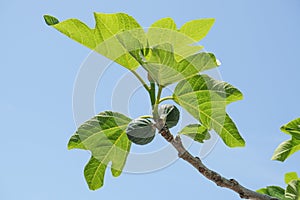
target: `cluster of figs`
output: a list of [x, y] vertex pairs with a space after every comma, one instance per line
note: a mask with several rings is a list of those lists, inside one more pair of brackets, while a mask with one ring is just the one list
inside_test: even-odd
[[[134, 143], [140, 145], [145, 145], [149, 143], [154, 139], [156, 131], [157, 127], [156, 129], [155, 123], [152, 118], [136, 118], [129, 123], [126, 129], [126, 133], [129, 140]], [[177, 125], [179, 118], [180, 113], [177, 107], [173, 105], [169, 104], [164, 104], [159, 107], [158, 112], [159, 117], [164, 120], [165, 123], [168, 128], [171, 128]]]

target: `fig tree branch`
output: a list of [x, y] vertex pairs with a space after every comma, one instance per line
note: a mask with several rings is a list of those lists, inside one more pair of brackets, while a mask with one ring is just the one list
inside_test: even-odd
[[258, 193], [247, 188], [246, 188], [240, 184], [234, 179], [228, 179], [222, 176], [218, 173], [210, 169], [203, 164], [200, 158], [192, 156], [185, 148], [181, 140], [180, 136], [176, 136], [175, 139], [173, 136], [170, 132], [167, 126], [162, 119], [157, 119], [156, 122], [156, 126], [159, 131], [159, 132], [178, 152], [178, 156], [189, 163], [190, 164], [195, 168], [197, 169], [199, 173], [200, 173], [208, 179], [214, 182], [217, 186], [226, 188], [230, 189], [239, 194], [240, 197], [244, 199], [261, 200], [279, 200], [279, 199], [263, 194]]

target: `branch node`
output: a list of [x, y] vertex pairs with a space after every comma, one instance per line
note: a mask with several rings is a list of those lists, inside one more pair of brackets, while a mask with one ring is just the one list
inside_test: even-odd
[[177, 135], [174, 140], [176, 140], [174, 141], [178, 144], [181, 143], [181, 139], [179, 135]]
[[174, 137], [173, 136], [170, 132], [168, 127], [167, 126], [165, 122], [164, 124], [164, 120], [160, 119], [157, 119], [157, 121], [156, 126], [159, 131], [160, 134], [169, 142], [173, 141]]
[[203, 174], [205, 172], [205, 168], [201, 167], [198, 168], [199, 172]]
[[183, 151], [185, 152], [178, 152], [178, 157], [183, 159], [187, 157], [187, 151]]
[[240, 184], [234, 179], [229, 179], [229, 181], [233, 184], [231, 185], [236, 186]]
[[242, 192], [239, 193], [240, 198], [245, 199], [249, 199], [249, 197], [247, 196]]

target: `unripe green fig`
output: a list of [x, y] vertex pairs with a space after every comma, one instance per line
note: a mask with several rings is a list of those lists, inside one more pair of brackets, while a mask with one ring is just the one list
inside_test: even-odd
[[154, 124], [148, 119], [141, 118], [137, 118], [137, 119], [132, 120], [128, 125], [126, 129], [127, 136], [129, 140], [136, 144], [140, 145], [144, 145], [149, 143], [154, 139], [155, 135], [155, 129], [156, 131]]
[[172, 127], [176, 126], [179, 120], [180, 113], [177, 107], [173, 105], [169, 104], [165, 104], [160, 106], [158, 111], [160, 118], [164, 119], [166, 124], [167, 124], [168, 128], [172, 128]]

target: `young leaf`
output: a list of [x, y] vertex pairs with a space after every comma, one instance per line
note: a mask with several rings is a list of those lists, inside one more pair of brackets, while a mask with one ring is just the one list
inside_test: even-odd
[[292, 180], [288, 185], [285, 192], [285, 198], [288, 200], [300, 200], [300, 180]]
[[59, 21], [57, 18], [56, 18], [52, 16], [48, 15], [44, 15], [44, 19], [47, 25], [52, 26], [50, 25], [54, 25], [60, 22]]
[[[177, 30], [177, 26], [175, 22], [172, 18], [168, 17], [167, 18], [163, 18], [158, 20], [151, 25], [150, 28], [150, 29], [153, 28], [157, 28], [166, 29], [175, 30], [173, 31]], [[163, 40], [166, 37], [162, 37]]]
[[298, 119], [295, 119], [288, 123], [284, 125], [280, 128], [281, 130], [282, 131], [293, 136], [297, 139], [300, 140], [300, 118], [296, 118]]
[[203, 19], [193, 20], [186, 23], [180, 28], [180, 32], [192, 38], [197, 42], [203, 39], [207, 34], [213, 25], [215, 21], [215, 19], [211, 18], [206, 18], [208, 19]]
[[265, 188], [262, 188], [256, 191], [257, 192], [263, 194], [264, 194], [277, 198], [281, 200], [286, 200], [285, 195], [285, 190], [283, 188], [276, 186], [269, 186]]
[[269, 195], [267, 188], [263, 188], [256, 190], [256, 192], [263, 194]]
[[295, 139], [297, 138], [292, 137], [292, 139], [282, 142], [276, 149], [274, 152], [273, 157], [272, 155], [272, 160], [284, 161], [295, 152], [300, 150], [300, 140]]
[[97, 115], [80, 126], [76, 132], [71, 138], [68, 145], [68, 148], [71, 149], [77, 148], [91, 151], [92, 155], [91, 159], [86, 166], [84, 172], [86, 180], [90, 189], [95, 190], [99, 188], [103, 185], [104, 175], [108, 162], [112, 162], [111, 171], [114, 176], [119, 176], [121, 173], [131, 146], [131, 143], [128, 139], [125, 130], [128, 124], [132, 120], [127, 117], [119, 113], [109, 111], [105, 111]]
[[197, 42], [188, 36], [181, 33], [177, 30], [176, 25], [173, 19], [169, 18], [163, 18], [153, 23], [149, 28], [147, 34], [148, 41], [150, 46], [152, 47], [166, 43], [172, 44], [172, 45], [176, 54], [175, 56], [180, 55], [179, 57], [186, 57], [195, 53], [201, 50], [204, 47], [199, 45], [191, 46], [191, 44], [195, 44]]
[[268, 195], [269, 195], [273, 197], [279, 198], [281, 200], [285, 200], [285, 190], [282, 188], [278, 186], [269, 186], [267, 187]]
[[226, 104], [242, 99], [242, 95], [240, 91], [229, 84], [224, 82], [215, 80], [206, 75], [197, 75], [193, 77], [179, 82], [175, 89], [173, 96], [174, 100], [185, 109], [202, 124], [209, 129], [214, 129], [220, 136], [226, 145], [230, 147], [235, 147], [244, 146], [245, 142], [239, 133], [237, 128], [234, 123], [231, 119], [226, 112]]
[[291, 135], [291, 139], [283, 142], [280, 144], [274, 152], [273, 157], [272, 155], [272, 160], [284, 161], [295, 152], [300, 150], [300, 118], [297, 118], [288, 123], [284, 125], [280, 128], [283, 132]]
[[135, 20], [135, 19], [128, 15], [123, 13], [110, 14], [98, 13], [94, 13], [96, 23], [95, 28], [90, 28], [82, 22], [76, 19], [69, 19], [65, 21], [58, 23], [58, 20], [53, 20], [56, 18], [47, 16], [45, 17], [46, 23], [72, 39], [89, 48], [96, 51], [123, 66], [131, 70], [135, 69], [140, 65], [130, 54], [126, 49], [124, 49], [115, 36], [120, 33], [125, 31], [129, 31], [135, 35], [139, 35], [139, 39], [143, 45], [146, 41], [146, 36], [142, 28]]
[[206, 140], [210, 139], [210, 135], [206, 127], [203, 126], [199, 124], [190, 124], [183, 128], [179, 133], [180, 134], [185, 135], [200, 143], [203, 143], [205, 139]]
[[285, 178], [284, 179], [286, 184], [288, 184], [290, 181], [299, 179], [299, 178], [296, 172], [290, 172], [285, 174]]
[[159, 44], [168, 43], [172, 44], [176, 53], [175, 57], [179, 57], [183, 58], [194, 54], [202, 49], [204, 47], [197, 45], [190, 45], [195, 44], [205, 37], [214, 23], [214, 19], [205, 19], [193, 20], [186, 23], [178, 30], [174, 20], [170, 18], [163, 18], [153, 23], [150, 27], [147, 34], [149, 41], [150, 46], [154, 46]]
[[173, 46], [170, 44], [165, 43], [165, 44], [158, 45], [152, 48], [152, 52], [150, 57], [142, 63], [142, 67], [146, 69], [154, 80], [160, 85], [165, 86], [185, 79], [193, 76], [203, 71], [217, 67], [219, 64], [215, 56], [211, 53], [203, 53], [205, 52], [200, 53], [184, 58], [178, 62], [175, 58]]

